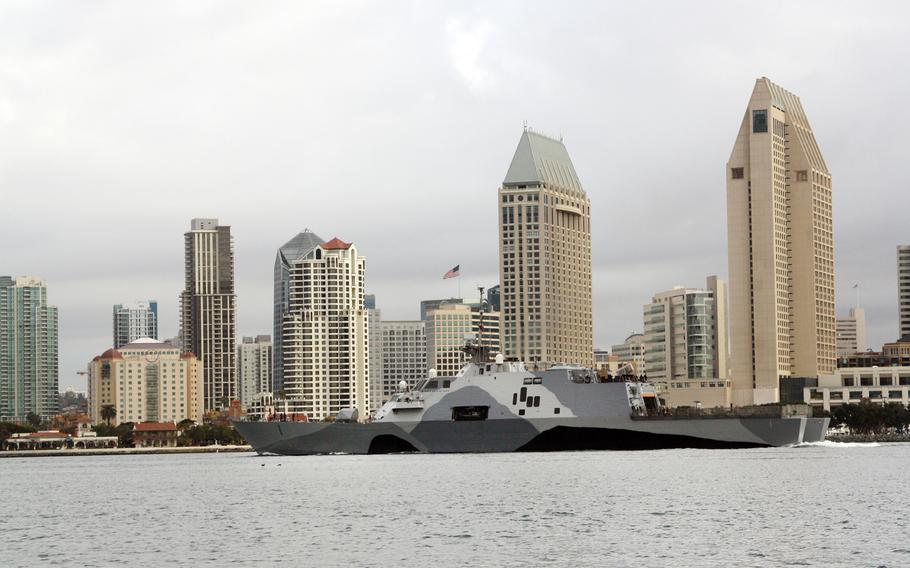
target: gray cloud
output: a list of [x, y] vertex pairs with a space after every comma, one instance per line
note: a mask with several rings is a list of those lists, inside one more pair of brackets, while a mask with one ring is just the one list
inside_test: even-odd
[[276, 248], [306, 226], [323, 236], [354, 240], [368, 260], [368, 284], [387, 318], [416, 318], [419, 299], [452, 294], [456, 286], [440, 275], [457, 262], [463, 266], [462, 291], [497, 280], [496, 193], [525, 121], [546, 132], [562, 134], [593, 204], [596, 342], [606, 347], [641, 326], [641, 306], [654, 293], [677, 284], [700, 285], [709, 273], [726, 274], [724, 167], [755, 78], [764, 74], [801, 97], [834, 177], [838, 307], [842, 312], [853, 303], [852, 283], [861, 282], [861, 302], [867, 307], [872, 346], [896, 335], [894, 245], [910, 241], [906, 217], [910, 196], [901, 168], [907, 149], [909, 78], [902, 72], [909, 46], [908, 9], [901, 3], [776, 2], [758, 15], [746, 4], [653, 2], [629, 4], [504, 2], [449, 5], [430, 3], [102, 3], [25, 3], [0, 5], [0, 184], [4, 214], [0, 229], [0, 273], [42, 275], [61, 314], [61, 385], [81, 384], [73, 374], [110, 344], [110, 305], [131, 299], [154, 298], [160, 302], [163, 336], [176, 333], [177, 298], [182, 285], [182, 234], [193, 216], [216, 216], [235, 229], [240, 335], [271, 331], [272, 265]]

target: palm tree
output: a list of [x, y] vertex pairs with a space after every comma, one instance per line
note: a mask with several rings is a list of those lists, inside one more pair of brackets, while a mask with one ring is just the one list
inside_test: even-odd
[[111, 420], [115, 418], [117, 414], [116, 409], [114, 405], [106, 404], [108, 405], [103, 405], [100, 411], [101, 418], [105, 421], [109, 427]]

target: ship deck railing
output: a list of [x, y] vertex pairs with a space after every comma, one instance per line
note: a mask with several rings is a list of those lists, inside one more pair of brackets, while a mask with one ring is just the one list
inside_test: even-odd
[[636, 420], [664, 420], [701, 419], [762, 418], [812, 417], [812, 411], [811, 406], [803, 404], [775, 404], [767, 405], [727, 408], [725, 407], [711, 408], [678, 407], [661, 411], [653, 411], [648, 414], [632, 414], [631, 419]]

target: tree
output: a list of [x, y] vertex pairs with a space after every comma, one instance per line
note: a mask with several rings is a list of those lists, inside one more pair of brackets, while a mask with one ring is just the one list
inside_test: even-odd
[[108, 404], [102, 406], [100, 412], [101, 417], [106, 423], [109, 426], [111, 422], [117, 415], [116, 408], [112, 405]]
[[194, 426], [195, 425], [195, 421], [191, 419], [187, 418], [177, 423], [177, 428], [179, 431], [183, 431]]
[[40, 428], [42, 423], [41, 417], [33, 412], [28, 412], [26, 416], [26, 420], [28, 424], [35, 428]]

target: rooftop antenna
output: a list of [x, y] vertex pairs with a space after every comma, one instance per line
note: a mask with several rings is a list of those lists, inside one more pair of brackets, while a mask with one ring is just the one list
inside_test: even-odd
[[528, 129], [527, 120], [524, 120], [523, 123], [523, 129], [526, 133]]

